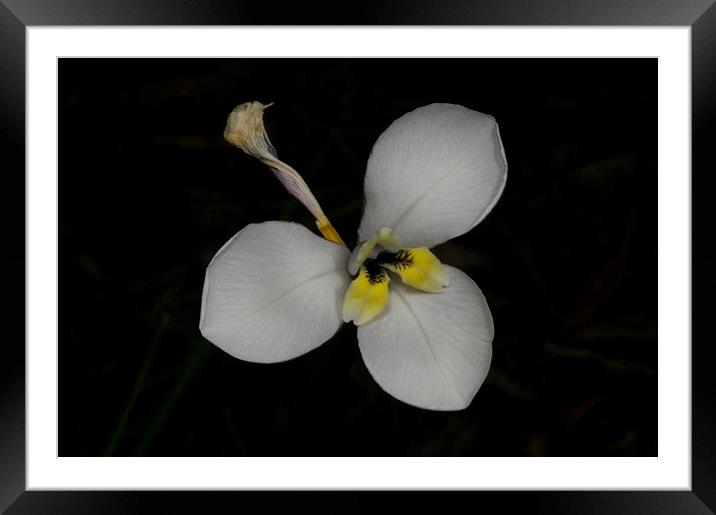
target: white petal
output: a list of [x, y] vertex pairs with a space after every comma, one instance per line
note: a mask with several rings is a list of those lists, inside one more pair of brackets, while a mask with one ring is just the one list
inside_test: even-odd
[[500, 197], [506, 181], [507, 166], [497, 124], [493, 117], [457, 105], [447, 104], [431, 104], [408, 113], [397, 120], [380, 136], [373, 148], [368, 162], [365, 180], [365, 208], [359, 231], [359, 241], [366, 241], [382, 226], [391, 227], [402, 247], [431, 247], [468, 231], [486, 216]]
[[467, 275], [456, 268], [446, 266], [452, 285], [442, 293], [431, 294], [412, 289], [393, 281], [389, 305], [385, 312], [372, 322], [358, 328], [359, 346], [367, 367], [374, 379], [387, 393], [404, 402], [418, 407], [435, 410], [460, 410], [468, 406], [485, 378], [489, 368], [494, 330], [492, 319], [485, 299], [479, 288]]
[[334, 334], [342, 324], [341, 311], [343, 296], [350, 280], [346, 270], [348, 255], [347, 249], [317, 236], [301, 225], [283, 222], [267, 222], [246, 226], [222, 247], [207, 268], [203, 294], [200, 325], [201, 332], [210, 341], [231, 355], [244, 360], [263, 363], [279, 362], [294, 358], [319, 346]]

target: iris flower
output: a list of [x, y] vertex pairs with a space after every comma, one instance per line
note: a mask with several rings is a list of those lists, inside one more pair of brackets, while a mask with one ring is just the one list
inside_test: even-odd
[[253, 101], [236, 107], [229, 116], [224, 139], [267, 164], [286, 189], [314, 215], [321, 237], [299, 224], [277, 221], [249, 224], [232, 237], [216, 254], [206, 270], [199, 327], [206, 338], [231, 355], [250, 362], [269, 363], [287, 361], [308, 352], [330, 339], [345, 321], [356, 324], [359, 349], [371, 376], [387, 393], [410, 405], [431, 410], [459, 410], [468, 407], [487, 375], [491, 359], [494, 325], [485, 297], [468, 275], [456, 268], [441, 263], [429, 249], [472, 229], [489, 213], [501, 195], [506, 181], [507, 167], [498, 127], [493, 117], [453, 104], [430, 104], [397, 118], [379, 137], [369, 157], [364, 184], [365, 202], [356, 249], [349, 251], [302, 178], [294, 169], [280, 160], [263, 127], [263, 104]]

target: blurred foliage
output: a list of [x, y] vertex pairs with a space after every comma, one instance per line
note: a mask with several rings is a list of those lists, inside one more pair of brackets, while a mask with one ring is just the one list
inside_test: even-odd
[[[62, 456], [131, 455], [307, 455], [654, 456], [657, 451], [657, 247], [656, 59], [61, 59], [59, 66], [59, 451]], [[497, 117], [510, 168], [505, 194], [487, 219], [472, 231], [436, 249], [442, 260], [463, 269], [480, 285], [490, 304], [497, 329], [490, 375], [468, 409], [452, 413], [430, 412], [404, 405], [383, 392], [371, 378], [359, 356], [354, 327], [345, 325], [333, 339], [305, 356], [279, 365], [252, 364], [232, 358], [200, 337], [198, 323], [204, 268], [224, 242], [247, 223], [279, 219], [298, 221], [313, 229], [313, 221], [262, 165], [222, 141], [225, 118], [234, 106], [249, 99], [276, 103], [266, 114], [266, 127], [281, 157], [302, 173], [342, 236], [353, 246], [362, 208], [362, 178], [372, 143], [392, 121], [409, 110], [433, 102], [453, 102]]]

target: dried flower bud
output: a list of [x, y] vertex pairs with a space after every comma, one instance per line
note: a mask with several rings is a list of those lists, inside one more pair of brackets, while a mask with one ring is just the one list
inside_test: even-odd
[[277, 157], [276, 152], [267, 135], [263, 121], [263, 111], [274, 103], [264, 105], [256, 101], [244, 103], [236, 107], [229, 115], [224, 133], [225, 140], [231, 144], [241, 149], [248, 154], [258, 158]]
[[263, 121], [263, 111], [274, 103], [264, 105], [259, 102], [254, 101], [241, 104], [232, 110], [228, 118], [224, 133], [225, 140], [250, 155], [260, 160], [267, 165], [289, 193], [303, 204], [315, 218], [317, 226], [326, 239], [345, 246], [345, 244], [323, 212], [318, 202], [306, 183], [297, 171], [287, 164], [278, 159], [277, 153], [270, 141], [266, 132]]

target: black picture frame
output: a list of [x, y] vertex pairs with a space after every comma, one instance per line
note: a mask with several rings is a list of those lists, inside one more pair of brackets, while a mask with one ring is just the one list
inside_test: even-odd
[[[25, 492], [25, 374], [24, 370], [25, 252], [25, 32], [28, 27], [50, 25], [304, 25], [554, 25], [691, 26], [692, 114], [692, 442], [692, 491], [546, 492], [459, 492], [451, 502], [467, 501], [481, 507], [554, 513], [716, 513], [716, 408], [712, 400], [715, 387], [712, 370], [714, 318], [710, 311], [714, 303], [716, 247], [710, 231], [714, 203], [716, 159], [711, 151], [716, 135], [716, 9], [713, 0], [623, 0], [616, 2], [581, 0], [499, 0], [439, 2], [433, 1], [360, 2], [360, 8], [346, 9], [338, 3], [331, 6], [318, 3], [271, 7], [264, 2], [191, 0], [177, 1], [95, 0], [0, 0], [0, 117], [2, 124], [0, 179], [0, 222], [2, 226], [0, 253], [0, 278], [4, 295], [3, 318], [6, 329], [0, 368], [0, 509], [12, 513], [94, 513], [217, 512], [219, 502], [233, 512], [251, 500], [259, 500], [265, 513], [286, 502], [295, 507], [314, 502], [301, 492], [269, 495], [243, 492]], [[372, 506], [382, 494], [331, 492], [323, 498], [352, 511]], [[443, 500], [414, 495], [424, 508], [445, 506]]]

